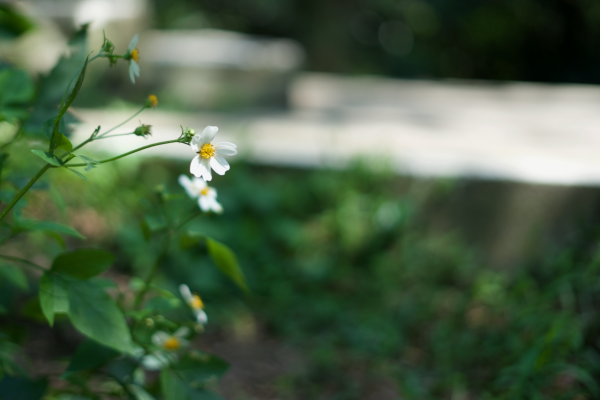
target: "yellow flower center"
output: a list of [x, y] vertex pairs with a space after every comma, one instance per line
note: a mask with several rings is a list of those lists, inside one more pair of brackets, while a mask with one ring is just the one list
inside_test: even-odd
[[180, 341], [175, 337], [171, 336], [163, 343], [163, 347], [168, 350], [176, 350], [180, 348]]
[[151, 94], [151, 95], [148, 96], [148, 100], [150, 107], [157, 107], [158, 105], [158, 100], [156, 95]]
[[136, 62], [138, 62], [139, 56], [139, 51], [137, 49], [133, 49], [131, 52], [131, 58]]
[[205, 159], [209, 159], [214, 156], [216, 152], [216, 148], [211, 144], [207, 143], [203, 145], [198, 153], [201, 157]]
[[190, 307], [195, 310], [203, 309], [204, 308], [203, 303], [199, 296], [195, 294], [194, 294], [192, 299], [190, 301]]
[[207, 196], [209, 191], [209, 187], [207, 186], [203, 188], [200, 192], [201, 195], [206, 196]]

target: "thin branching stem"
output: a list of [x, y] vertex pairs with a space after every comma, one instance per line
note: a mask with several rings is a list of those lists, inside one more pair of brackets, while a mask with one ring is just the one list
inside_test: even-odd
[[134, 118], [146, 109], [147, 108], [145, 105], [133, 115], [118, 125], [103, 133], [96, 138], [98, 139], [102, 138], [105, 136], [109, 133], [122, 126]]

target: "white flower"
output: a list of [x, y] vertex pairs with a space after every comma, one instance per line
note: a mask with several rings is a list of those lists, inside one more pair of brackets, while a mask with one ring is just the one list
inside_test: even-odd
[[196, 294], [192, 294], [188, 286], [182, 283], [179, 287], [180, 292], [183, 298], [190, 307], [194, 313], [198, 322], [203, 325], [207, 323], [207, 316], [203, 309], [204, 305], [200, 297]]
[[178, 360], [175, 354], [163, 351], [157, 351], [150, 353], [146, 353], [145, 350], [140, 347], [137, 348], [135, 348], [132, 354], [137, 360], [140, 360], [140, 364], [147, 370], [152, 370], [156, 371], [168, 366]]
[[199, 207], [203, 212], [213, 211], [220, 214], [223, 210], [222, 206], [217, 201], [217, 191], [213, 188], [208, 186], [204, 180], [204, 179], [195, 177], [191, 179], [182, 174], [178, 179], [179, 184], [184, 188], [188, 195], [192, 198], [198, 198]]
[[152, 336], [152, 342], [156, 345], [168, 351], [175, 351], [190, 344], [185, 337], [189, 335], [190, 330], [187, 326], [183, 326], [178, 329], [172, 334], [169, 334], [163, 331], [159, 331], [155, 332]]
[[129, 60], [129, 76], [132, 83], [135, 83], [135, 77], [140, 77], [140, 68], [137, 62], [139, 58], [139, 52], [136, 47], [139, 39], [139, 35], [135, 34], [132, 39], [130, 43], [128, 48], [128, 52], [126, 56]]
[[229, 142], [220, 142], [213, 144], [211, 143], [219, 128], [212, 126], [207, 126], [201, 134], [195, 134], [190, 143], [192, 149], [198, 154], [192, 161], [190, 167], [190, 172], [197, 177], [202, 177], [207, 181], [212, 180], [211, 167], [218, 175], [223, 175], [231, 168], [223, 156], [232, 156], [237, 154], [236, 145]]

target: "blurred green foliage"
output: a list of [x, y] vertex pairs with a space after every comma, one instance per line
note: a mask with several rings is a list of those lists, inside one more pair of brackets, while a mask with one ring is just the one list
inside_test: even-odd
[[558, 82], [600, 83], [600, 76], [597, 72], [600, 60], [597, 44], [600, 39], [600, 3], [594, 0], [453, 0], [328, 0], [252, 0], [153, 0], [155, 7], [155, 22], [158, 28], [177, 29], [220, 28], [262, 35], [295, 38], [305, 46], [308, 56], [307, 68], [311, 70], [351, 73], [383, 74], [404, 77], [440, 77]]
[[[230, 335], [232, 323], [251, 314], [259, 331], [247, 346], [254, 346], [259, 340], [273, 340], [291, 346], [301, 357], [301, 368], [280, 375], [277, 387], [279, 398], [307, 399], [365, 399], [387, 389], [389, 398], [433, 399], [448, 398], [511, 399], [551, 399], [599, 398], [600, 355], [598, 348], [600, 293], [600, 254], [596, 245], [599, 229], [589, 222], [560, 247], [548, 250], [510, 270], [495, 270], [482, 263], [479, 250], [464, 240], [460, 229], [440, 231], [431, 219], [439, 205], [451, 201], [460, 184], [446, 181], [417, 181], [383, 172], [371, 172], [359, 167], [343, 171], [313, 171], [267, 168], [238, 164], [215, 184], [226, 213], [218, 217], [208, 215], [189, 225], [188, 236], [179, 243], [192, 251], [170, 253], [167, 264], [179, 266], [164, 271], [159, 284], [168, 289], [183, 281], [202, 294], [211, 323], [207, 327], [209, 335]], [[181, 195], [174, 172], [185, 166], [157, 159], [138, 164], [135, 160], [108, 165], [91, 173], [87, 183], [59, 173], [51, 176], [63, 199], [73, 210], [72, 215], [87, 215], [69, 222], [94, 242], [118, 252], [118, 268], [122, 274], [145, 274], [157, 250], [147, 242], [138, 221], [148, 210], [142, 197], [148, 187], [159, 185], [158, 192]], [[214, 269], [202, 246], [192, 239], [209, 232], [216, 240], [225, 239], [238, 256], [252, 294], [248, 297]], [[43, 195], [30, 208], [49, 214], [61, 214]], [[184, 197], [171, 211], [180, 212], [196, 206]], [[127, 211], [137, 206], [138, 214]]]

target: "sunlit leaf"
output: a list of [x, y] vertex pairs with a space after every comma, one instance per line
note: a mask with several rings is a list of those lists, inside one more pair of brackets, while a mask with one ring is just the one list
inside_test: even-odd
[[231, 249], [225, 245], [208, 237], [206, 242], [209, 254], [220, 270], [242, 289], [248, 293], [248, 290], [243, 273], [238, 263], [235, 255]]

